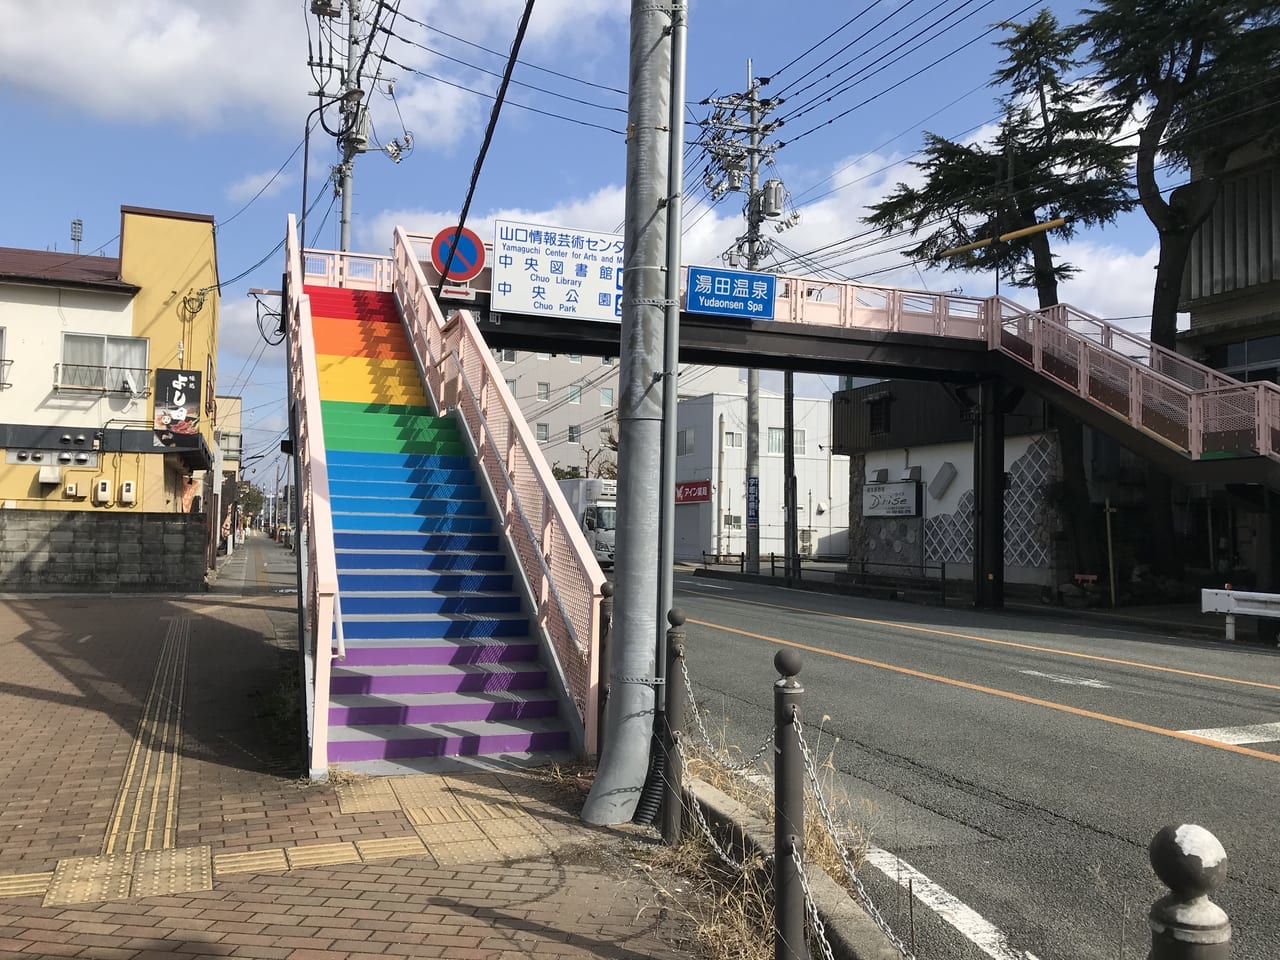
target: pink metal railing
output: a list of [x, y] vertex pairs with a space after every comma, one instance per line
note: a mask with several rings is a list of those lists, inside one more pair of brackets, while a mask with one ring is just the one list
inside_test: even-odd
[[303, 252], [303, 274], [306, 283], [334, 287], [388, 291], [392, 288], [391, 271], [391, 259], [387, 256], [309, 249]]
[[475, 444], [479, 463], [497, 497], [503, 527], [534, 598], [537, 621], [552, 643], [567, 687], [584, 725], [586, 752], [595, 753], [597, 734], [599, 611], [604, 576], [570, 510], [539, 447], [471, 315], [462, 311], [445, 320], [432, 294], [411, 236], [397, 227], [393, 253], [394, 289], [404, 314], [410, 338], [438, 410], [455, 409]]
[[1064, 304], [1032, 312], [1003, 298], [992, 311], [999, 310], [1000, 322], [991, 328], [990, 346], [1015, 358], [1091, 402], [1196, 459], [1221, 455], [1262, 455], [1280, 458], [1280, 388], [1268, 383], [1244, 383]]
[[340, 626], [337, 632], [338, 649], [333, 649], [338, 585], [315, 346], [309, 298], [304, 292], [303, 261], [298, 245], [295, 220], [289, 215], [285, 245], [288, 283], [285, 300], [289, 356], [289, 392], [296, 414], [296, 456], [301, 457], [300, 534], [305, 530], [306, 558], [306, 582], [303, 596], [305, 625], [314, 661], [314, 696], [310, 720], [311, 738], [310, 770], [314, 776], [327, 771], [328, 712], [332, 658], [346, 656]]

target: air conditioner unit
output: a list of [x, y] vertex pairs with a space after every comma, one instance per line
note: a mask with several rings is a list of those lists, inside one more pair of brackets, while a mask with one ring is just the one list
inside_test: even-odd
[[[40, 467], [38, 480], [41, 485], [61, 485], [61, 467], [54, 465], [44, 465]], [[36, 459], [34, 455], [31, 459]]]
[[73, 482], [65, 485], [64, 490], [64, 497], [71, 498], [75, 498], [79, 496], [77, 484]]
[[121, 483], [118, 502], [122, 504], [132, 504], [136, 503], [136, 492], [135, 481], [127, 480]]
[[111, 498], [111, 485], [109, 479], [105, 478], [97, 478], [94, 482], [92, 499], [94, 503], [101, 504], [109, 503]]

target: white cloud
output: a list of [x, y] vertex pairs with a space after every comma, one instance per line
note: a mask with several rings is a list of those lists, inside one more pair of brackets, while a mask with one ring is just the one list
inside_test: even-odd
[[271, 170], [262, 172], [247, 174], [228, 186], [225, 192], [227, 199], [234, 202], [245, 202], [258, 195], [261, 190], [261, 197], [273, 197], [293, 183], [296, 178], [290, 173]]

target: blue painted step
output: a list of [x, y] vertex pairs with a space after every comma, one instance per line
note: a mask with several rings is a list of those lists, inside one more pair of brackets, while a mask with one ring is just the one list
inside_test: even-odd
[[419, 453], [374, 453], [334, 449], [327, 451], [327, 458], [331, 467], [359, 467], [366, 468], [412, 470], [417, 469], [474, 470], [474, 465], [470, 457], [463, 455]]
[[335, 547], [339, 550], [375, 551], [380, 550], [421, 551], [476, 551], [490, 553], [498, 550], [498, 536], [484, 534], [443, 532], [437, 533], [417, 532], [346, 531], [335, 529]]
[[509, 613], [494, 613], [469, 618], [465, 615], [432, 614], [410, 615], [379, 614], [369, 615], [348, 615], [344, 608], [343, 615], [344, 636], [349, 640], [364, 638], [396, 639], [445, 637], [450, 638], [515, 637], [527, 636], [529, 629], [528, 616]]
[[473, 484], [475, 480], [475, 470], [469, 468], [420, 466], [416, 467], [394, 466], [389, 465], [380, 467], [363, 464], [330, 464], [328, 472], [330, 482], [361, 481], [407, 483], [446, 484]]
[[369, 479], [349, 480], [335, 480], [331, 479], [329, 486], [331, 496], [407, 498], [428, 499], [481, 500], [482, 496], [480, 485], [473, 483], [436, 483], [407, 480], [398, 481]]
[[334, 514], [387, 514], [429, 516], [451, 515], [456, 516], [487, 516], [487, 504], [481, 500], [397, 498], [372, 496], [344, 496], [331, 496], [331, 507]]
[[342, 593], [341, 606], [344, 617], [365, 614], [390, 616], [416, 614], [493, 614], [518, 612], [522, 606], [521, 598], [515, 594], [453, 593], [421, 591], [415, 592]]
[[493, 530], [493, 520], [487, 517], [430, 516], [335, 513], [332, 520], [335, 531], [349, 532], [372, 531], [386, 531], [392, 533], [488, 533]]
[[347, 610], [345, 598], [355, 593], [365, 592], [400, 593], [423, 591], [486, 593], [510, 593], [513, 588], [513, 576], [508, 573], [482, 572], [443, 573], [439, 572], [389, 573], [385, 570], [370, 571], [339, 564], [339, 588], [344, 598], [343, 605]]
[[[337, 563], [339, 570], [357, 573], [364, 571], [503, 571], [507, 561], [504, 554], [482, 552], [479, 548], [466, 552], [440, 552], [432, 550], [382, 550], [346, 549], [337, 551]], [[494, 551], [497, 545], [497, 537], [473, 536], [474, 541], [492, 541]], [[443, 551], [451, 548], [438, 548]]]

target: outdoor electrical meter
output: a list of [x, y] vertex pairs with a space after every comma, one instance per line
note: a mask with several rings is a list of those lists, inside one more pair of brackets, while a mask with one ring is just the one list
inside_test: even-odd
[[131, 505], [136, 503], [135, 481], [127, 480], [121, 483], [118, 501], [122, 504]]
[[93, 502], [97, 504], [105, 504], [110, 502], [111, 496], [111, 484], [109, 479], [104, 477], [95, 479], [93, 490]]

